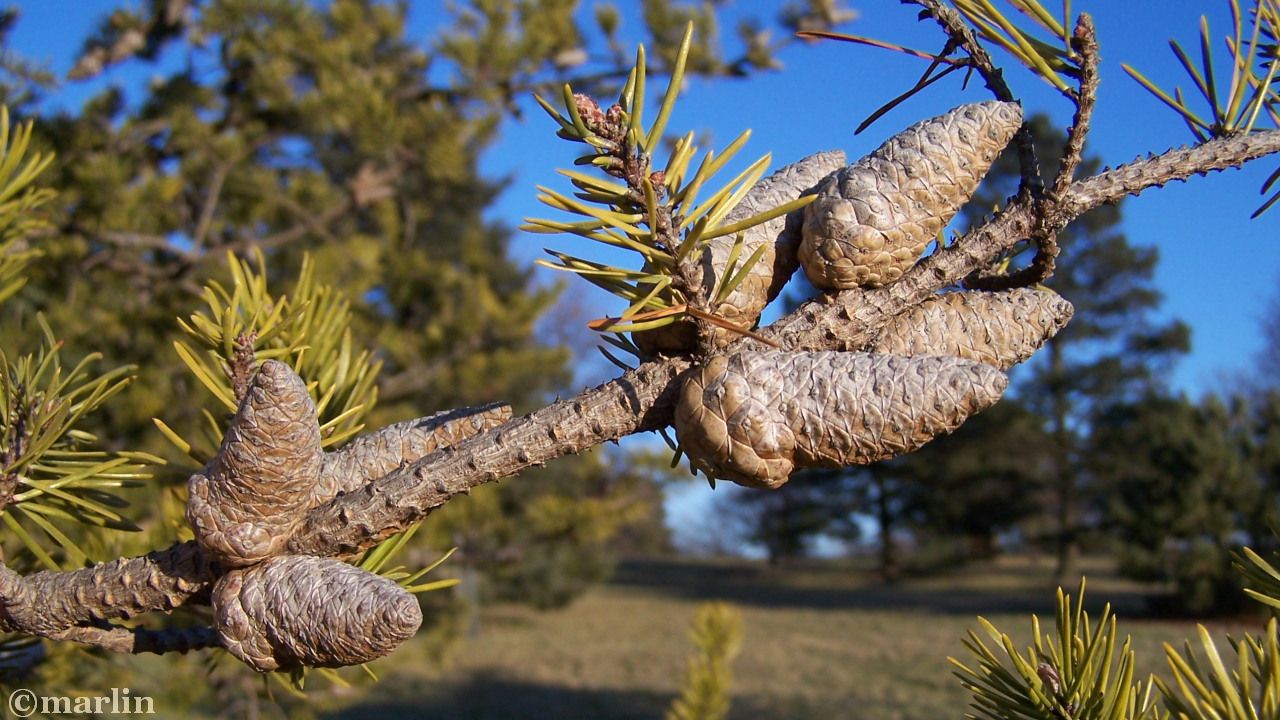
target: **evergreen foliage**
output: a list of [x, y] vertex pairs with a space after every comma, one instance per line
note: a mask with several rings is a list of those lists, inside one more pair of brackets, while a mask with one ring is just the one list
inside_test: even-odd
[[[92, 560], [71, 528], [80, 525], [121, 530], [139, 529], [121, 510], [128, 503], [118, 493], [121, 489], [139, 486], [160, 459], [144, 452], [108, 451], [94, 434], [85, 429], [85, 419], [126, 388], [133, 379], [134, 367], [124, 366], [100, 372], [94, 367], [103, 357], [94, 352], [73, 364], [66, 361], [63, 346], [44, 316], [37, 314], [33, 322], [40, 349], [22, 356], [0, 351], [0, 455], [4, 468], [0, 483], [0, 517], [10, 532], [4, 554], [10, 564], [29, 570], [33, 561], [49, 569], [83, 566]], [[53, 190], [34, 184], [54, 158], [31, 150], [33, 122], [11, 125], [8, 107], [0, 108], [0, 303], [12, 298], [26, 283], [29, 266], [43, 254], [31, 245], [31, 234], [49, 227], [41, 208], [57, 197]], [[17, 540], [25, 553], [19, 553], [12, 541]]]
[[[130, 58], [151, 59], [176, 42], [219, 65], [216, 82], [188, 69], [154, 83], [145, 102], [132, 108], [111, 90], [76, 116], [51, 121], [68, 191], [42, 257], [26, 252], [29, 214], [51, 196], [25, 187], [44, 165], [21, 160], [32, 131], [0, 132], [0, 230], [9, 212], [14, 235], [0, 238], [35, 279], [6, 332], [22, 333], [22, 311], [45, 308], [70, 326], [74, 343], [114, 343], [113, 356], [154, 359], [176, 334], [161, 317], [199, 295], [208, 308], [178, 323], [176, 392], [163, 400], [187, 414], [157, 425], [161, 436], [212, 476], [228, 456], [247, 472], [219, 482], [266, 489], [263, 450], [309, 453], [309, 478], [319, 478], [321, 433], [334, 446], [358, 433], [380, 394], [406, 406], [508, 391], [521, 402], [539, 402], [553, 385], [518, 381], [548, 376], [563, 353], [538, 341], [535, 323], [552, 298], [505, 256], [506, 233], [479, 215], [495, 188], [476, 175], [475, 159], [510, 105], [514, 87], [580, 66], [577, 29], [561, 3], [481, 3], [458, 10], [459, 33], [427, 52], [403, 41], [405, 9], [364, 0], [259, 5], [242, 0], [158, 0], [142, 10], [116, 12], [87, 45], [75, 74], [89, 77]], [[412, 460], [393, 450], [399, 467], [288, 516], [277, 546], [230, 572], [194, 522], [199, 541], [70, 573], [52, 569], [88, 563], [90, 555], [48, 519], [132, 530], [112, 491], [137, 478], [153, 455], [94, 451], [90, 413], [123, 388], [126, 369], [91, 375], [92, 355], [65, 371], [49, 323], [38, 313], [45, 351], [3, 363], [3, 518], [27, 552], [0, 566], [4, 627], [123, 652], [174, 652], [262, 641], [265, 654], [240, 657], [256, 669], [298, 668], [289, 679], [301, 690], [304, 666], [353, 665], [387, 652], [415, 632], [422, 617], [410, 594], [451, 585], [391, 563], [429, 512], [474, 488], [639, 430], [673, 383], [715, 363], [705, 324], [751, 335], [709, 312], [759, 259], [738, 237], [715, 285], [699, 287], [681, 264], [717, 237], [727, 237], [805, 205], [805, 198], [738, 220], [729, 215], [764, 170], [760, 162], [686, 213], [685, 207], [722, 161], [710, 154], [687, 185], [691, 137], [678, 144], [666, 177], [648, 169], [685, 69], [729, 75], [771, 65], [767, 46], [750, 30], [744, 60], [727, 64], [690, 41], [693, 24], [713, 28], [713, 9], [678, 10], [654, 0], [645, 9], [654, 35], [688, 20], [681, 41], [654, 44], [675, 76], [654, 125], [642, 124], [647, 63], [643, 46], [630, 72], [587, 75], [593, 83], [623, 80], [620, 102], [605, 112], [563, 82], [566, 117], [543, 103], [567, 137], [593, 147], [586, 160], [627, 183], [623, 189], [575, 176], [582, 198], [547, 193], [549, 204], [592, 218], [583, 224], [533, 223], [636, 249], [647, 267], [626, 272], [558, 254], [577, 275], [621, 274], [614, 289], [632, 301], [625, 322], [599, 321], [597, 329], [647, 331], [692, 317], [701, 335], [694, 356], [661, 357], [616, 381]], [[1010, 0], [1050, 41], [1012, 23], [988, 2], [915, 0], [944, 25], [950, 41], [934, 68], [976, 67], [998, 96], [1007, 93], [976, 37], [998, 45], [1077, 104], [1077, 115], [1052, 192], [1040, 197], [1026, 129], [1019, 131], [1020, 195], [988, 236], [963, 238], [906, 269], [868, 303], [881, 322], [855, 321], [838, 293], [825, 298], [838, 313], [808, 307], [801, 321], [837, 317], [852, 329], [795, 331], [819, 347], [728, 355], [776, 370], [773, 385], [787, 385], [790, 363], [824, 361], [856, 402], [888, 398], [852, 420], [830, 397], [810, 403], [803, 458], [839, 465], [905, 453], [964, 422], [978, 388], [989, 405], [1005, 387], [1000, 369], [953, 357], [911, 358], [849, 353], [870, 343], [888, 319], [950, 285], [1025, 287], [1052, 273], [1057, 231], [1090, 205], [1067, 206], [1096, 87], [1096, 47], [1088, 17], [1058, 19], [1035, 0]], [[1107, 608], [1095, 625], [1083, 608], [1083, 582], [1075, 603], [1059, 590], [1056, 633], [1043, 634], [1033, 617], [1033, 644], [1024, 654], [990, 622], [967, 643], [978, 664], [955, 663], [974, 698], [974, 717], [1080, 720], [1164, 717], [1252, 719], [1275, 716], [1280, 689], [1276, 623], [1238, 643], [1233, 674], [1202, 627], [1199, 650], [1167, 651], [1174, 682], [1134, 683], [1135, 659]], [[1052, 351], [1041, 374], [1054, 442], [1061, 573], [1076, 539], [1074, 455], [1105, 418], [1103, 400], [1151, 401], [1152, 371], [1133, 362], [1168, 357], [1186, 344], [1178, 324], [1122, 332], [1117, 310], [1148, 310], [1158, 298], [1147, 284], [1153, 261], [1108, 232], [1115, 219], [1090, 228], [1075, 250], [1079, 275], [1060, 274], [1057, 286], [1087, 293], [1096, 313], [1075, 331], [1083, 356]], [[461, 504], [471, 564], [513, 563], [506, 585], [541, 605], [561, 604], [600, 574], [599, 547], [633, 519], [653, 515], [596, 457], [555, 467], [563, 483]], [[721, 718], [728, 712], [729, 663], [741, 644], [737, 612], [713, 604], [700, 613], [692, 633], [698, 649], [670, 718]], [[1139, 189], [1275, 152], [1266, 143], [1229, 145], [1204, 138], [1203, 157], [1176, 172], [1150, 168]], [[1161, 453], [1195, 433], [1174, 421], [1146, 460], [1193, 469], [1190, 502], [1206, 489], [1198, 463], [1222, 465], [1223, 446], [1194, 447], [1171, 459]], [[1237, 31], [1232, 51], [1237, 83], [1258, 85], [1252, 115], [1274, 110], [1273, 69], [1257, 77]], [[1253, 597], [1275, 607], [1280, 573], [1261, 553], [1245, 549], [1240, 559]], [[1239, 443], [1258, 468], [1269, 468], [1271, 403], [1260, 403]], [[360, 622], [361, 589], [385, 597], [401, 619], [386, 636]], [[71, 301], [89, 276], [120, 295], [81, 314]], [[102, 422], [128, 439], [150, 408], [141, 402]], [[787, 22], [828, 24], [840, 12], [833, 2], [814, 2]], [[137, 615], [174, 610], [197, 626], [135, 627]], [[285, 378], [291, 410], [252, 393], [272, 376]], [[40, 661], [25, 639], [3, 639], [0, 659]], [[446, 88], [426, 85], [432, 58], [456, 64]], [[321, 596], [334, 567], [354, 590], [329, 604]], [[1257, 0], [1254, 34], [1275, 35], [1269, 0]], [[765, 414], [724, 411], [721, 423], [758, 428]], [[140, 521], [163, 528], [175, 503], [157, 502]], [[938, 367], [982, 375], [984, 382], [947, 385]], [[612, 45], [618, 15], [604, 7], [596, 20]], [[902, 420], [933, 413], [947, 422], [914, 426], [906, 443]], [[1223, 534], [1212, 513], [1183, 536]], [[386, 355], [355, 354], [365, 336], [379, 335]], [[53, 552], [13, 519], [20, 513], [53, 541]], [[1253, 131], [1253, 119], [1215, 130], [1226, 139]], [[901, 395], [886, 387], [904, 379], [927, 392]], [[1014, 271], [1020, 237], [1036, 258]], [[848, 426], [889, 417], [892, 432]], [[1136, 190], [1122, 186], [1098, 195], [1092, 206]], [[286, 429], [237, 440], [232, 429]], [[1025, 234], [1010, 219], [1026, 215], [1039, 223]], [[253, 628], [220, 613], [237, 604]], [[290, 295], [269, 289], [296, 273]], [[54, 272], [79, 261], [85, 278]], [[230, 410], [236, 411], [225, 443], [217, 445]], [[325, 627], [319, 642], [308, 635], [313, 618]], [[225, 253], [231, 280], [214, 279]], [[20, 575], [38, 560], [52, 571]], [[481, 346], [496, 356], [469, 362]], [[1246, 467], [1241, 486], [1263, 474]], [[301, 425], [310, 439], [285, 438]]]
[[859, 538], [860, 528], [853, 513], [862, 511], [870, 505], [865, 486], [854, 483], [879, 466], [873, 466], [859, 473], [836, 470], [812, 469], [801, 471], [793, 481], [770, 493], [738, 493], [731, 497], [732, 506], [726, 511], [738, 518], [747, 540], [764, 548], [768, 561], [773, 564], [805, 557], [810, 554], [818, 537], [824, 534], [851, 540]]
[[1024, 652], [1017, 651], [1012, 639], [983, 618], [978, 619], [994, 648], [973, 630], [964, 644], [978, 662], [974, 668], [952, 657], [959, 678], [973, 694], [970, 718], [1064, 720], [1136, 720], [1159, 717], [1150, 701], [1151, 690], [1134, 681], [1135, 657], [1127, 637], [1120, 641], [1115, 617], [1106, 606], [1094, 622], [1084, 608], [1084, 586], [1083, 582], [1074, 600], [1058, 589], [1055, 631], [1042, 632], [1038, 618], [1032, 617], [1033, 644]]
[[729, 687], [732, 681], [731, 665], [741, 646], [741, 615], [735, 608], [724, 603], [706, 603], [699, 608], [690, 633], [696, 649], [689, 661], [679, 697], [674, 700], [665, 716], [666, 720], [722, 720], [730, 710]]
[[[1073, 259], [1059, 268], [1045, 284], [1076, 306], [1075, 318], [1047, 344], [1043, 356], [1028, 364], [1028, 372], [1014, 385], [1032, 412], [1042, 419], [1049, 436], [1046, 497], [1040, 501], [1048, 520], [1046, 534], [1058, 557], [1057, 578], [1071, 574], [1085, 527], [1081, 514], [1087, 495], [1084, 457], [1093, 418], [1110, 404], [1139, 396], [1157, 386], [1172, 361], [1189, 350], [1189, 328], [1178, 320], [1160, 324], [1151, 317], [1163, 299], [1153, 284], [1159, 249], [1132, 245], [1121, 231], [1122, 205], [1109, 205], [1086, 214], [1057, 236], [1057, 245]], [[1001, 205], [1015, 190], [1021, 174], [1018, 156], [1008, 151], [995, 164], [966, 212], [970, 224], [978, 223], [987, 209]], [[1053, 175], [1066, 142], [1045, 116], [1033, 116], [1029, 121], [1045, 171]], [[1086, 155], [1078, 171], [1085, 174], [1096, 172], [1102, 161]]]
[[955, 432], [915, 453], [888, 464], [886, 471], [896, 477], [902, 489], [903, 518], [915, 532], [927, 537], [963, 540], [948, 560], [978, 560], [990, 558], [1000, 550], [999, 536], [1037, 511], [1037, 493], [1041, 491], [1048, 462], [1045, 451], [1048, 441], [1041, 418], [1029, 410], [1021, 399], [1007, 399], [974, 418]]
[[[647, 62], [643, 44], [617, 102], [605, 109], [587, 95], [576, 93], [568, 83], [562, 89], [564, 115], [540, 96], [537, 101], [559, 126], [558, 137], [590, 146], [588, 153], [575, 159], [575, 165], [592, 166], [621, 182], [599, 179], [576, 171], [560, 170], [578, 189], [573, 198], [541, 186], [539, 200], [551, 207], [586, 218], [572, 223], [531, 218], [522, 229], [544, 233], [568, 232], [606, 245], [634, 251], [642, 257], [640, 269], [623, 269], [548, 249], [557, 262], [538, 261], [544, 266], [573, 273], [627, 301], [628, 305], [618, 318], [601, 318], [588, 323], [595, 330], [617, 333], [638, 332], [667, 327], [692, 315], [746, 335], [750, 330], [706, 311], [728, 300], [766, 253], [767, 243], [745, 256], [742, 232], [807, 205], [813, 197], [800, 198], [735, 221], [729, 215], [763, 176], [771, 156], [760, 157], [726, 184], [711, 190], [713, 177], [741, 150], [751, 133], [744, 131], [719, 153], [708, 151], [695, 169], [693, 161], [699, 152], [691, 132], [678, 139], [665, 164], [652, 157], [663, 139], [669, 117], [682, 85], [692, 43], [694, 24], [689, 23], [672, 64], [671, 76], [651, 126], [644, 123]], [[702, 288], [690, 279], [713, 239], [737, 235], [715, 287]], [[613, 344], [639, 357], [645, 354], [626, 340], [610, 339]]]
[[1241, 545], [1270, 542], [1266, 519], [1255, 514], [1267, 506], [1268, 493], [1249, 468], [1243, 404], [1230, 408], [1211, 398], [1196, 406], [1184, 398], [1152, 397], [1109, 409], [1099, 417], [1088, 453], [1089, 467], [1097, 483], [1096, 491], [1123, 572], [1139, 579], [1173, 582], [1173, 593], [1164, 601], [1170, 609], [1199, 614], [1228, 611], [1241, 606], [1240, 581], [1231, 566], [1232, 551]]

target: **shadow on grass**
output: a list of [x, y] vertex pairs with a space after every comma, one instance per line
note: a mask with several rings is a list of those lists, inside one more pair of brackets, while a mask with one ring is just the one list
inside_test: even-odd
[[662, 716], [673, 696], [661, 693], [639, 691], [579, 688], [514, 680], [498, 676], [498, 670], [492, 673], [476, 672], [467, 679], [459, 678], [383, 685], [391, 692], [381, 698], [372, 694], [358, 704], [320, 715], [327, 720], [438, 718], [453, 720], [568, 720], [606, 718], [610, 720], [653, 720]]
[[[776, 572], [763, 565], [695, 563], [657, 558], [629, 559], [620, 564], [609, 584], [698, 601], [722, 600], [745, 606], [878, 611], [917, 611], [968, 616], [1007, 613], [1052, 615], [1056, 596], [1041, 575], [1029, 570], [1024, 579], [1012, 585], [968, 587], [936, 579], [888, 585], [855, 582], [853, 574], [830, 570], [815, 575], [810, 582], [797, 581], [794, 571]], [[1086, 594], [1086, 606], [1095, 613], [1107, 601], [1115, 611], [1131, 615], [1146, 615], [1148, 595], [1140, 592], [1110, 590]], [[1019, 569], [1002, 569], [1005, 578]], [[1074, 595], [1074, 584], [1069, 587]]]
[[[391, 691], [382, 697], [370, 696], [356, 704], [319, 715], [325, 720], [364, 720], [426, 718], [456, 720], [656, 720], [663, 717], [675, 695], [650, 691], [571, 687], [553, 684], [542, 684], [500, 677], [496, 669], [490, 674], [478, 671], [468, 678], [406, 683], [396, 682], [378, 686]], [[854, 717], [830, 714], [843, 708], [811, 698], [781, 696], [769, 697], [737, 694], [744, 688], [738, 687], [731, 701], [730, 720], [791, 717]]]

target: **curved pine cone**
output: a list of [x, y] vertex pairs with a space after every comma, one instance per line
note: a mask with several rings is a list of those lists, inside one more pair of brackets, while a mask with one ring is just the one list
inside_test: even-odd
[[1007, 385], [1006, 375], [986, 365], [951, 357], [910, 358], [881, 354], [771, 351], [734, 353], [714, 357], [684, 380], [675, 414], [675, 425], [680, 444], [698, 470], [751, 487], [777, 488], [786, 482], [794, 469], [811, 466], [836, 467], [866, 464], [913, 451], [937, 436], [954, 430], [971, 415], [995, 403]]
[[884, 143], [881, 147], [825, 182], [818, 199], [805, 208], [800, 260], [810, 281], [818, 288], [830, 290], [880, 286], [893, 282], [914, 264], [928, 244], [971, 196], [992, 163], [1011, 140], [1023, 120], [1018, 104], [992, 101], [961, 106], [941, 116], [913, 125]]
[[249, 568], [231, 571], [216, 582], [213, 592], [214, 625], [223, 646], [233, 655], [260, 673], [302, 667], [340, 667], [368, 662], [389, 653], [414, 634], [422, 622], [421, 610], [415, 597], [394, 582], [338, 560], [305, 556], [280, 556]]
[[283, 362], [267, 361], [261, 365], [230, 424], [219, 451], [202, 472], [194, 475], [188, 480], [189, 497], [185, 514], [200, 545], [220, 562], [232, 566], [249, 565], [281, 552], [307, 509], [323, 460], [316, 410], [303, 381]]
[[[764, 243], [767, 249], [743, 281], [713, 312], [731, 322], [748, 329], [753, 327], [763, 309], [780, 291], [798, 267], [797, 251], [800, 241], [801, 211], [796, 211], [744, 231], [739, 263], [744, 262]], [[817, 153], [780, 169], [753, 187], [722, 222], [729, 224], [781, 205], [813, 192], [822, 180], [844, 166], [845, 156], [841, 150]], [[633, 340], [640, 349], [648, 354], [686, 352], [696, 345], [696, 330], [691, 322], [677, 322], [660, 328], [634, 333]], [[703, 287], [713, 288], [723, 275], [737, 235], [712, 238], [700, 261]], [[716, 327], [712, 331], [716, 347], [722, 347], [740, 336], [730, 330]]]
[[900, 315], [884, 329], [870, 348], [872, 352], [906, 356], [945, 355], [973, 360], [1005, 370], [1028, 359], [1036, 350], [1060, 331], [1072, 317], [1075, 308], [1065, 298], [1053, 292], [1024, 288], [1003, 292], [951, 292], [931, 298]]

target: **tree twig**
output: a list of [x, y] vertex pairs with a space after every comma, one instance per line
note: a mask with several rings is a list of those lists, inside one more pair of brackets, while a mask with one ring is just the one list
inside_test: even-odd
[[75, 626], [48, 635], [48, 639], [81, 643], [124, 654], [140, 654], [144, 653], [161, 654], [176, 652], [182, 654], [196, 650], [221, 646], [219, 636], [213, 628], [205, 626], [151, 630], [143, 628], [126, 628], [115, 626]]
[[219, 163], [211, 176], [195, 229], [192, 235], [192, 242], [194, 247], [205, 248], [208, 233], [212, 224], [225, 182], [230, 171], [240, 158], [236, 157], [228, 158]]
[[[953, 43], [964, 49], [970, 58], [969, 64], [983, 79], [985, 85], [999, 101], [1019, 102], [1005, 81], [1002, 70], [997, 66], [959, 13], [938, 0], [903, 0], [925, 8], [926, 14], [937, 22]], [[1014, 142], [1018, 154], [1021, 177], [1021, 191], [1034, 197], [1043, 193], [1044, 186], [1035, 149], [1034, 138], [1025, 122], [1015, 135]]]
[[1073, 34], [1073, 49], [1079, 53], [1081, 73], [1075, 100], [1076, 108], [1068, 135], [1066, 145], [1050, 197], [1061, 198], [1068, 189], [1083, 158], [1083, 149], [1091, 124], [1092, 115], [1095, 108], [1100, 78], [1098, 72], [1099, 60], [1097, 36], [1091, 16], [1086, 13], [1080, 13]]
[[[1080, 78], [1075, 99], [1076, 109], [1053, 187], [1043, 201], [1049, 206], [1039, 212], [1042, 217], [1053, 216], [1052, 206], [1060, 201], [1070, 186], [1083, 157], [1083, 151], [1095, 106], [1099, 81], [1098, 68], [1099, 60], [1096, 33], [1090, 15], [1082, 13], [1078, 18], [1073, 35], [1073, 46], [1080, 56]], [[1056, 230], [1038, 228], [1029, 236], [1035, 247], [1035, 255], [1027, 266], [1007, 275], [978, 275], [965, 281], [965, 287], [990, 291], [998, 291], [1030, 286], [1044, 281], [1053, 275], [1059, 253]]]
[[[524, 469], [634, 433], [669, 426], [681, 375], [694, 364], [689, 358], [675, 357], [646, 363], [609, 382], [420, 458], [399, 458], [400, 466], [373, 482], [311, 510], [290, 545], [290, 551], [329, 557], [366, 549], [474, 486], [510, 477]], [[1044, 204], [1018, 200], [990, 222], [969, 231], [950, 246], [921, 261], [896, 283], [881, 288], [849, 290], [809, 303], [759, 332], [787, 348], [863, 350], [885, 323], [914, 304], [977, 270], [1041, 225], [1055, 232], [1086, 211], [1168, 182], [1238, 166], [1247, 161], [1280, 152], [1280, 129], [1218, 139], [1139, 160], [1070, 185], [1049, 217], [1040, 217]], [[124, 558], [74, 571], [43, 571], [24, 578], [0, 564], [0, 628], [50, 637], [69, 628], [175, 608], [200, 596], [222, 572], [190, 541], [137, 558]], [[751, 347], [754, 341], [745, 337], [730, 348]]]

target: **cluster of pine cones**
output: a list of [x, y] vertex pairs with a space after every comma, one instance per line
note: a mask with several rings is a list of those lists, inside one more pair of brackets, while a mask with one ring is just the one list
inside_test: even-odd
[[[1025, 288], [1002, 292], [952, 291], [937, 294], [894, 319], [860, 352], [740, 351], [708, 357], [684, 379], [675, 419], [678, 440], [695, 467], [712, 476], [754, 487], [779, 488], [798, 467], [839, 467], [871, 463], [914, 450], [997, 401], [1008, 383], [1003, 371], [1027, 358], [1071, 319], [1072, 307], [1064, 298], [1045, 290]], [[967, 200], [1023, 122], [1020, 107], [1014, 103], [988, 102], [966, 105], [908, 128], [856, 163], [844, 167], [840, 153], [821, 153], [780, 171], [762, 186], [791, 196], [762, 198], [776, 205], [806, 192], [819, 196], [803, 210], [764, 226], [745, 239], [744, 254], [767, 242], [770, 248], [752, 274], [715, 312], [738, 323], [752, 324], [800, 265], [813, 285], [826, 293], [885, 286], [902, 278]], [[728, 249], [712, 247], [703, 256], [710, 287]], [[670, 341], [656, 343], [637, 333], [639, 347], [670, 346]], [[722, 348], [735, 338], [728, 333], [717, 339]]]

